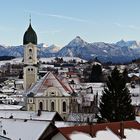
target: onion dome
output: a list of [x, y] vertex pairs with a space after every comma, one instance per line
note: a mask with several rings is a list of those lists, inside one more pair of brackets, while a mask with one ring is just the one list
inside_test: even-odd
[[26, 32], [24, 34], [23, 41], [23, 45], [26, 45], [30, 43], [37, 45], [37, 37], [36, 33], [33, 29], [31, 25], [31, 23], [30, 23], [28, 28]]

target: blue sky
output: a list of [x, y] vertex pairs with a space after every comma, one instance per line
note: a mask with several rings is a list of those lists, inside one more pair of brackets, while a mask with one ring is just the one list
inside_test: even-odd
[[77, 36], [79, 36], [88, 42], [96, 42], [100, 41], [109, 42], [115, 42], [122, 39], [127, 40], [136, 40], [140, 41], [140, 0], [0, 0], [0, 44], [13, 45], [17, 45], [22, 44], [23, 35], [29, 24], [29, 16], [31, 13], [32, 19], [32, 25], [38, 36], [38, 43], [56, 44], [57, 45], [62, 46], [66, 45], [70, 41]]

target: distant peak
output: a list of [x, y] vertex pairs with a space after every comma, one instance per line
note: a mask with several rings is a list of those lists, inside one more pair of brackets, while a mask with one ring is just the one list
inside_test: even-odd
[[80, 36], [76, 36], [77, 39], [81, 39], [81, 37]]

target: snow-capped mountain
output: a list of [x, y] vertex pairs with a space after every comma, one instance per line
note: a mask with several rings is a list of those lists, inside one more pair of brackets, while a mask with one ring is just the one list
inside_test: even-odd
[[[23, 45], [15, 46], [6, 46], [0, 45], [0, 56], [12, 56], [19, 57], [23, 57], [24, 51], [24, 47]], [[48, 47], [49, 46], [43, 43], [37, 45], [38, 49], [38, 55], [41, 57], [50, 57], [55, 55], [60, 49], [60, 48], [55, 45], [52, 45]]]
[[[96, 58], [98, 58], [100, 61], [105, 62], [122, 63], [129, 62], [135, 59], [140, 58], [140, 42], [134, 41], [126, 41], [122, 40], [117, 42], [118, 43], [109, 43], [99, 42], [89, 43], [83, 40], [81, 37], [78, 36], [75, 38], [69, 43], [61, 49], [58, 46], [54, 45], [49, 46], [43, 43], [39, 44], [38, 47], [38, 56], [41, 57], [78, 57], [87, 60], [92, 60]], [[1, 45], [0, 46], [0, 56], [9, 56], [22, 57], [24, 52], [24, 46], [20, 45], [21, 46], [13, 46], [9, 47]]]
[[115, 44], [111, 44], [102, 42], [88, 43], [83, 40], [79, 37], [77, 37], [74, 39], [67, 45], [58, 52], [58, 56], [62, 57], [63, 56], [77, 56], [84, 59], [89, 60], [93, 60], [91, 59], [98, 58], [100, 61], [105, 62], [112, 62], [116, 63], [121, 62], [119, 63], [129, 62], [135, 59], [140, 57], [140, 44], [139, 44], [135, 41], [130, 41], [126, 42], [121, 40]]
[[123, 39], [119, 41], [115, 44], [118, 46], [123, 47], [129, 47], [133, 49], [134, 48], [139, 48], [140, 46], [140, 42], [134, 41], [136, 40], [128, 41], [124, 41]]

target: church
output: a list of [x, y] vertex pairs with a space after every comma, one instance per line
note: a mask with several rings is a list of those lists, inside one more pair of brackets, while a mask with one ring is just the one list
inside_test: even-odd
[[51, 72], [47, 72], [43, 78], [39, 79], [38, 72], [39, 71], [37, 55], [37, 35], [33, 28], [32, 29], [31, 20], [28, 28], [24, 35], [23, 39], [24, 51], [24, 66], [23, 71], [24, 85], [24, 89], [26, 96], [26, 107], [28, 111], [36, 111], [40, 110], [45, 111], [55, 111], [59, 113], [62, 117], [66, 118], [70, 111], [71, 93], [73, 92], [72, 88], [68, 83], [68, 81], [61, 79], [56, 75], [55, 75]]

